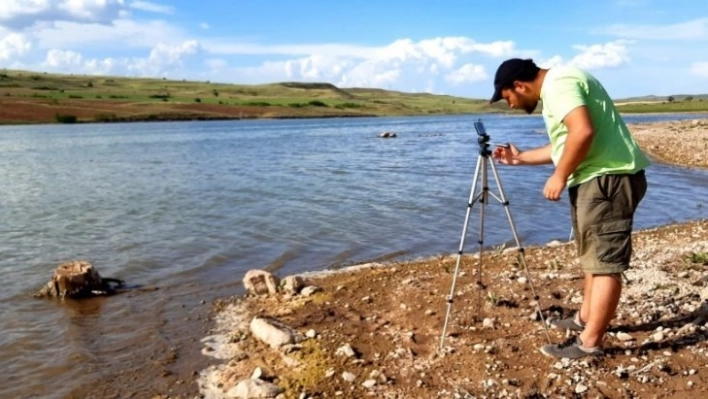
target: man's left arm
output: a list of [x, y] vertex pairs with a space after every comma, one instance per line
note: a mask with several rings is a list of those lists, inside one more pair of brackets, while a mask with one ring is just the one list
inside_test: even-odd
[[560, 199], [562, 193], [566, 186], [569, 177], [583, 160], [587, 154], [591, 146], [594, 134], [594, 130], [587, 107], [588, 106], [582, 105], [570, 111], [565, 117], [562, 122], [567, 126], [568, 133], [562, 154], [553, 174], [548, 180], [544, 189], [544, 197], [555, 202]]

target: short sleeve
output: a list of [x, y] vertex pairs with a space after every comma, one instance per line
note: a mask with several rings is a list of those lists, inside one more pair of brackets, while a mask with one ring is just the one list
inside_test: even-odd
[[583, 81], [574, 76], [561, 76], [555, 79], [546, 97], [544, 103], [548, 105], [552, 113], [558, 121], [562, 121], [571, 111], [580, 106], [587, 105], [586, 100], [586, 88]]

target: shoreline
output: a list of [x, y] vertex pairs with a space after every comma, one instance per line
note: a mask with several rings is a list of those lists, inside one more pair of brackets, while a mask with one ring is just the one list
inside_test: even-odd
[[[627, 273], [630, 282], [622, 295], [621, 304], [606, 341], [606, 357], [563, 362], [541, 356], [537, 348], [545, 343], [544, 328], [537, 318], [532, 292], [538, 290], [545, 317], [565, 317], [582, 301], [582, 282], [573, 244], [559, 241], [524, 248], [530, 275], [523, 273], [517, 249], [497, 249], [463, 256], [452, 316], [444, 350], [438, 350], [447, 297], [457, 256], [451, 255], [390, 262], [363, 263], [334, 270], [311, 271], [297, 275], [318, 290], [225, 298], [213, 304], [214, 329], [202, 340], [202, 354], [216, 360], [195, 379], [204, 398], [233, 397], [254, 379], [283, 390], [282, 398], [365, 397], [401, 398], [516, 397], [640, 397], [679, 398], [699, 394], [708, 383], [708, 277], [708, 218], [698, 219], [633, 231], [634, 251], [632, 267]], [[691, 168], [705, 168], [708, 148], [708, 120], [689, 120], [629, 125], [634, 137], [653, 161]], [[294, 343], [274, 349], [261, 342], [249, 324], [257, 317], [275, 318], [292, 330]], [[655, 143], [680, 133], [682, 146]], [[563, 338], [559, 330], [548, 331], [555, 343]], [[699, 155], [686, 158], [686, 150]]]
[[[212, 115], [208, 113], [202, 114], [179, 113], [171, 114], [150, 114], [142, 117], [138, 116], [114, 117], [93, 120], [79, 119], [69, 122], [60, 122], [56, 120], [34, 120], [18, 121], [0, 120], [0, 127], [8, 126], [57, 125], [131, 123], [142, 123], [212, 121], [292, 120], [305, 119], [363, 118], [413, 117], [450, 116], [473, 115], [473, 116], [500, 115], [508, 117], [539, 117], [540, 113], [529, 115], [508, 111], [491, 110], [482, 111], [451, 113], [433, 113], [389, 114], [339, 113], [311, 115], [282, 115], [252, 114], [241, 116]], [[670, 114], [707, 115], [708, 111], [678, 111], [673, 110], [662, 112], [620, 112], [621, 115], [666, 115]]]

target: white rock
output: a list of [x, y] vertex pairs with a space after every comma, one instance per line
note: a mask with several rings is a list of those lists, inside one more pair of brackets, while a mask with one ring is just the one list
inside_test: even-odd
[[317, 334], [315, 330], [313, 329], [311, 329], [306, 332], [306, 337], [311, 338], [315, 338]]
[[255, 317], [250, 324], [250, 330], [252, 335], [256, 338], [274, 348], [278, 348], [284, 345], [295, 343], [295, 335], [292, 329], [277, 320], [268, 318]]
[[636, 339], [630, 335], [624, 332], [619, 332], [616, 334], [616, 338], [621, 341], [623, 342], [632, 341]]
[[664, 340], [665, 336], [663, 332], [661, 331], [657, 332], [652, 335], [652, 340], [655, 342], [659, 342]]
[[287, 276], [282, 281], [282, 288], [284, 292], [288, 294], [295, 295], [299, 293], [305, 285], [305, 282], [303, 278], [299, 276]]
[[485, 318], [482, 324], [484, 328], [494, 329], [495, 323], [493, 318]]
[[519, 277], [517, 280], [519, 284], [523, 284], [521, 285], [527, 284], [528, 280], [526, 277]]
[[279, 394], [283, 393], [283, 389], [276, 385], [268, 382], [256, 379], [248, 379], [240, 382], [226, 393], [227, 397], [243, 399], [260, 398], [274, 398]]
[[575, 393], [580, 394], [581, 394], [587, 391], [588, 389], [588, 387], [582, 384], [578, 384], [575, 388]]
[[377, 381], [373, 379], [370, 379], [365, 381], [361, 384], [366, 388], [369, 389], [374, 387], [376, 385]]
[[300, 295], [307, 297], [314, 295], [314, 294], [322, 291], [323, 290], [319, 287], [315, 286], [306, 286], [301, 290]]
[[342, 375], [342, 379], [348, 382], [352, 382], [355, 381], [356, 377], [353, 373], [347, 372], [343, 372]]
[[261, 270], [249, 270], [245, 275], [243, 280], [244, 288], [252, 295], [265, 295], [277, 293], [279, 282], [277, 277], [267, 271]]
[[356, 353], [350, 344], [345, 344], [337, 349], [334, 354], [340, 356], [342, 355], [346, 357], [351, 358], [356, 356]]

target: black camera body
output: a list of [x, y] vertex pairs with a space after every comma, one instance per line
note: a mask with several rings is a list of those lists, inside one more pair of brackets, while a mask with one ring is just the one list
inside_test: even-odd
[[481, 156], [487, 157], [493, 153], [489, 150], [490, 144], [489, 145], [490, 137], [486, 132], [486, 130], [480, 118], [478, 121], [474, 122], [474, 125], [478, 136], [479, 152]]

